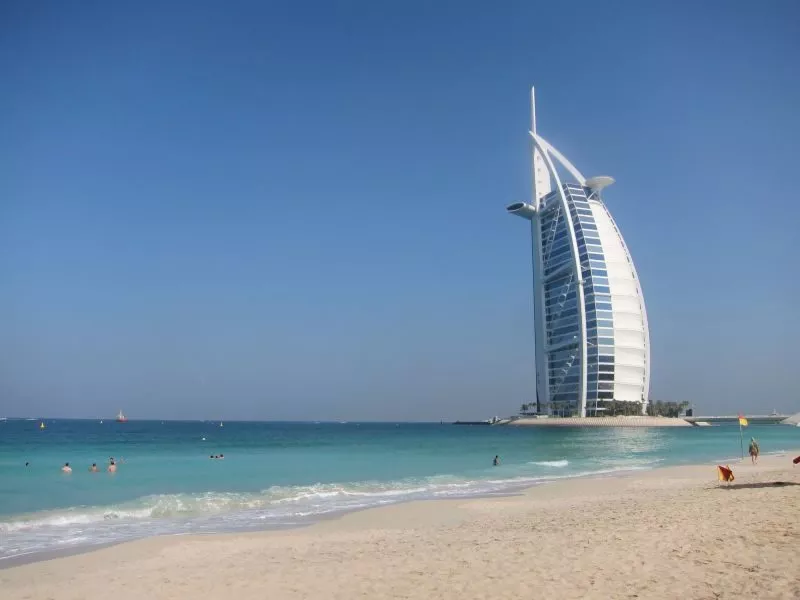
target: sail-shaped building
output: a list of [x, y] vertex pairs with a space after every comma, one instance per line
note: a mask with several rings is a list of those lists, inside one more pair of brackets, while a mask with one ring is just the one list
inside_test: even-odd
[[517, 202], [506, 207], [509, 213], [526, 219], [531, 225], [533, 257], [536, 391], [537, 413], [556, 416], [599, 416], [607, 413], [611, 402], [641, 403], [644, 413], [648, 400], [650, 369], [650, 350], [647, 318], [642, 290], [632, 258], [617, 226], [602, 199], [603, 190], [615, 180], [607, 176], [587, 178], [536, 131], [535, 93], [531, 90], [533, 194], [530, 202]]

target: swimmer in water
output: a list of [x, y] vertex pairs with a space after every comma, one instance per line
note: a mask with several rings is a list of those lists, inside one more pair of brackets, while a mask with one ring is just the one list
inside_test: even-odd
[[224, 459], [224, 455], [222, 454], [221, 453], [218, 457], [218, 459]]
[[97, 463], [92, 463], [91, 467], [89, 469], [90, 472], [98, 472], [98, 468], [96, 464]]
[[72, 469], [69, 464], [69, 462], [67, 462], [61, 469], [62, 472], [67, 474], [71, 474], [72, 473]]
[[115, 473], [117, 469], [117, 467], [114, 461], [112, 460], [107, 469], [109, 473]]

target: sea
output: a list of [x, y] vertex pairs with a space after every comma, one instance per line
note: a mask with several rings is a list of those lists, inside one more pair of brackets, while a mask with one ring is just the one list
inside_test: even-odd
[[[735, 463], [741, 456], [739, 425], [682, 428], [525, 428], [403, 423], [312, 422], [307, 423], [175, 421], [23, 420], [0, 420], [0, 567], [149, 536], [261, 530], [303, 526], [344, 512], [414, 500], [470, 497], [512, 493], [520, 489], [567, 478], [617, 475], [672, 465], [709, 463], [709, 480], [716, 478], [713, 463]], [[757, 437], [763, 454], [783, 454], [800, 447], [800, 428], [781, 425], [751, 425], [745, 429], [745, 451], [749, 437]], [[104, 470], [112, 456], [119, 467], [115, 474]], [[68, 461], [74, 472], [68, 476], [59, 470]], [[97, 463], [101, 472], [89, 472], [90, 464]], [[492, 465], [497, 454], [500, 466]]]

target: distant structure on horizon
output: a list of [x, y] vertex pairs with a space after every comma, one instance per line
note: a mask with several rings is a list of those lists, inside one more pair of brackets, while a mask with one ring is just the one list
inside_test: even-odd
[[[536, 132], [535, 91], [531, 89], [531, 120], [533, 192], [531, 201], [510, 204], [505, 210], [530, 222], [532, 234], [534, 294], [536, 384], [537, 412], [542, 415], [587, 417], [603, 415], [611, 402], [640, 403], [643, 415], [647, 409], [650, 375], [650, 348], [647, 318], [642, 290], [631, 256], [616, 224], [601, 198], [602, 189], [615, 182], [613, 178], [604, 175], [586, 179], [572, 163]], [[562, 167], [567, 180], [557, 171], [556, 162]]]

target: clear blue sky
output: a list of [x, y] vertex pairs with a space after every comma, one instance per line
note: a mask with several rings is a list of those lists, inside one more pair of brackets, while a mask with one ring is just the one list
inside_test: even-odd
[[619, 182], [605, 194], [641, 275], [650, 319], [652, 346], [652, 398], [695, 401], [702, 411], [799, 411], [796, 356], [800, 336], [797, 163], [800, 128], [800, 3], [793, 0], [762, 2], [396, 2], [183, 2], [2, 2], [0, 16], [0, 415], [109, 416], [122, 406], [133, 418], [428, 419], [506, 415], [534, 397], [530, 240], [525, 224], [504, 214], [505, 204], [529, 197], [528, 87], [537, 86], [539, 130], [586, 174], [612, 174]]

